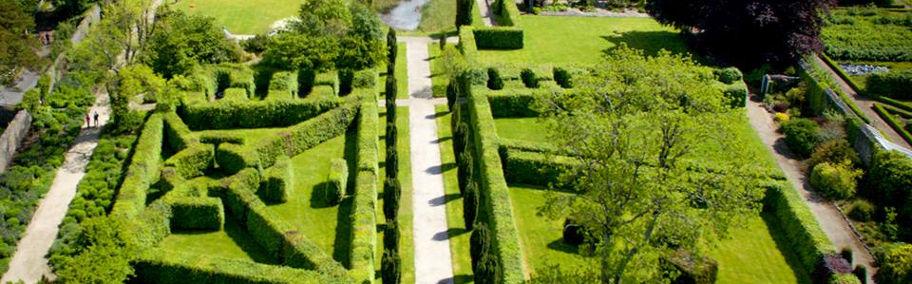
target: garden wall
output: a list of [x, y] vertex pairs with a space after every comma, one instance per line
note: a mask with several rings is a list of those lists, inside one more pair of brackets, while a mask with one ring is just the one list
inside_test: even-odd
[[28, 112], [24, 110], [20, 110], [13, 119], [7, 126], [2, 135], [0, 135], [0, 174], [4, 173], [11, 162], [24, 137], [26, 137], [30, 129], [32, 118]]

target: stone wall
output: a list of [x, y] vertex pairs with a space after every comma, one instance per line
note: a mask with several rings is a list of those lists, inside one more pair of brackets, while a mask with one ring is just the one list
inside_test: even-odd
[[31, 115], [25, 110], [19, 111], [0, 137], [0, 174], [4, 173], [11, 162], [19, 146], [21, 146], [22, 141], [27, 135], [31, 125], [32, 119]]

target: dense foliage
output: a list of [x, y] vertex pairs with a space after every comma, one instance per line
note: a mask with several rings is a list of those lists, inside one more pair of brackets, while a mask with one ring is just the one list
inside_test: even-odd
[[13, 81], [21, 68], [33, 68], [38, 62], [38, 58], [34, 50], [37, 46], [35, 39], [31, 32], [35, 24], [30, 14], [14, 1], [0, 1], [0, 85], [7, 85]]
[[194, 65], [202, 63], [212, 63], [233, 62], [240, 59], [240, 49], [237, 44], [226, 39], [223, 33], [215, 24], [213, 18], [196, 15], [188, 15], [183, 12], [164, 8], [158, 13], [156, 23], [145, 53], [145, 62], [165, 78], [170, 78], [188, 73]]
[[901, 243], [884, 246], [874, 252], [878, 260], [879, 269], [875, 277], [877, 283], [891, 284], [908, 283], [912, 282], [912, 245]]
[[821, 50], [823, 46], [819, 38], [822, 21], [819, 13], [833, 4], [832, 0], [787, 1], [769, 0], [701, 0], [695, 1], [657, 0], [647, 2], [646, 10], [661, 23], [674, 25], [686, 33], [690, 33], [697, 41], [696, 46], [710, 54], [742, 67], [755, 67], [765, 63], [772, 63], [781, 65], [792, 63], [807, 53]]
[[809, 157], [816, 146], [820, 142], [819, 131], [819, 126], [812, 120], [804, 118], [793, 118], [781, 124], [781, 130], [785, 135], [785, 140], [790, 149], [796, 154], [802, 157]]
[[[576, 154], [581, 164], [562, 177], [563, 183], [573, 185], [574, 195], [550, 196], [543, 210], [551, 216], [558, 217], [567, 213], [591, 232], [588, 241], [599, 259], [602, 283], [617, 283], [622, 279], [638, 282], [656, 281], [666, 277], [660, 270], [659, 258], [669, 248], [689, 249], [701, 243], [708, 242], [757, 207], [762, 191], [742, 176], [757, 167], [756, 162], [737, 158], [714, 164], [717, 171], [704, 173], [688, 170], [684, 162], [702, 159], [691, 148], [700, 143], [712, 143], [730, 151], [739, 151], [740, 147], [729, 138], [717, 137], [719, 125], [708, 126], [706, 121], [714, 114], [731, 110], [720, 89], [709, 83], [716, 80], [709, 68], [699, 66], [688, 58], [662, 52], [654, 57], [646, 57], [640, 52], [622, 47], [593, 70], [592, 75], [577, 86], [578, 92], [554, 93], [547, 99], [545, 115], [553, 122], [554, 139], [565, 150]], [[726, 194], [708, 194], [721, 191]]]
[[849, 163], [832, 164], [828, 162], [823, 162], [813, 167], [810, 175], [809, 182], [813, 188], [822, 193], [824, 197], [832, 199], [845, 199], [853, 197], [856, 191], [856, 180], [861, 176], [861, 171], [853, 169]]
[[908, 14], [872, 8], [850, 8], [836, 10], [826, 17], [826, 26], [822, 29], [821, 38], [824, 42], [826, 54], [835, 59], [844, 60], [899, 61], [912, 61], [912, 33], [912, 20]]
[[[903, 70], [872, 74], [867, 80], [867, 95], [874, 97], [885, 97], [903, 100], [908, 100], [912, 99], [912, 73], [912, 69], [906, 69], [908, 70]], [[909, 42], [912, 42], [911, 38]]]

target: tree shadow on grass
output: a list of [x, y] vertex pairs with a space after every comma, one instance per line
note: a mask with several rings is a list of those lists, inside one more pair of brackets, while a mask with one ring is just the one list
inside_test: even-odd
[[565, 242], [561, 239], [557, 239], [549, 243], [547, 246], [549, 249], [558, 251], [571, 254], [578, 254], [579, 252], [579, 247], [574, 245], [569, 244]]
[[629, 48], [643, 51], [645, 55], [653, 56], [657, 55], [660, 50], [664, 49], [676, 54], [682, 54], [687, 52], [686, 46], [678, 33], [667, 31], [627, 31], [629, 32], [617, 33], [602, 36], [600, 37], [616, 45], [603, 51], [604, 54], [609, 55], [613, 54], [615, 50], [624, 42]]
[[803, 268], [796, 253], [796, 249], [793, 245], [789, 243], [785, 232], [783, 232], [780, 221], [775, 217], [773, 213], [767, 212], [765, 208], [761, 215], [762, 218], [766, 224], [773, 239], [776, 244], [776, 248], [782, 253], [798, 282], [798, 283], [807, 284], [811, 283], [808, 272]]
[[334, 244], [333, 258], [347, 268], [351, 270], [350, 256], [352, 248], [352, 238], [351, 234], [353, 229], [352, 210], [353, 198], [347, 198], [340, 203], [337, 213], [337, 223]]

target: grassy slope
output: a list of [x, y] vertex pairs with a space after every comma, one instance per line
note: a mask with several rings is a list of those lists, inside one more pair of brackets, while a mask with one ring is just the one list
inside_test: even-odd
[[[412, 185], [409, 138], [409, 111], [407, 107], [397, 107], [397, 150], [399, 161], [399, 173], [398, 178], [402, 188], [398, 220], [400, 232], [400, 256], [402, 268], [401, 283], [414, 283], [414, 248], [412, 230], [413, 217], [412, 212]], [[377, 215], [378, 224], [386, 223], [382, 209], [383, 203], [383, 188], [381, 183], [378, 187]], [[376, 260], [376, 264], [379, 269], [382, 253], [382, 229], [378, 236], [378, 252]], [[379, 137], [380, 158], [385, 164], [386, 154], [384, 137]], [[380, 108], [380, 133], [385, 134], [385, 108]], [[380, 179], [385, 180], [385, 169], [381, 163], [380, 172]], [[380, 273], [376, 277], [380, 279]]]
[[626, 42], [628, 46], [654, 53], [663, 48], [678, 52], [684, 51], [685, 47], [674, 29], [662, 26], [651, 18], [609, 18], [587, 17], [522, 16], [522, 26], [525, 32], [525, 47], [520, 50], [509, 51], [495, 50], [483, 50], [478, 53], [482, 63], [565, 64], [592, 64], [602, 57], [603, 51], [613, 48], [621, 42]]
[[296, 15], [302, 0], [186, 0], [181, 0], [174, 4], [174, 8], [193, 14], [199, 14], [215, 18], [215, 23], [221, 27], [225, 27], [233, 34], [249, 34], [266, 33], [275, 21]]
[[[471, 283], [473, 275], [469, 249], [469, 243], [470, 233], [466, 231], [463, 213], [463, 201], [458, 186], [456, 162], [453, 150], [452, 130], [450, 126], [451, 116], [445, 105], [436, 106], [438, 135], [440, 141], [441, 159], [444, 171], [443, 171], [445, 191], [448, 228], [455, 283]], [[453, 165], [451, 168], [446, 165]]]
[[498, 137], [507, 139], [533, 141], [534, 142], [549, 142], [551, 141], [548, 136], [548, 130], [544, 122], [543, 122], [538, 118], [497, 118], [495, 121]]
[[351, 245], [347, 241], [349, 227], [343, 224], [350, 213], [350, 202], [346, 201], [337, 206], [330, 206], [327, 200], [327, 193], [331, 160], [343, 157], [346, 145], [346, 136], [338, 136], [302, 153], [292, 158], [292, 165], [294, 169], [294, 189], [289, 195], [287, 203], [270, 205], [268, 209], [290, 224], [297, 230], [304, 233], [308, 238], [313, 241], [328, 254], [332, 254], [336, 260], [342, 263], [347, 263]]

